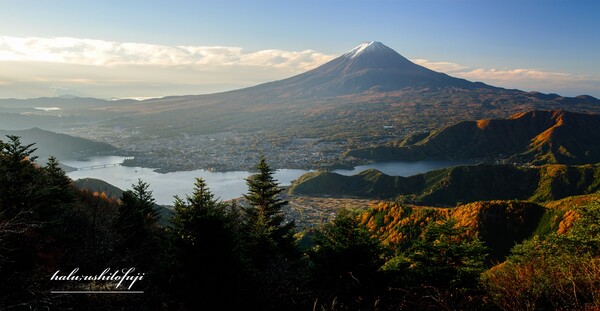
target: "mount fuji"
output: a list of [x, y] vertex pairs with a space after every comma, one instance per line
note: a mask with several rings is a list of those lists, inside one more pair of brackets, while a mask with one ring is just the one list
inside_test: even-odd
[[491, 89], [495, 88], [480, 82], [472, 82], [462, 79], [456, 78], [434, 71], [413, 63], [392, 49], [379, 42], [372, 41], [363, 43], [339, 57], [305, 73], [286, 79], [260, 85], [239, 91], [262, 92], [268, 92], [272, 95], [284, 95], [288, 97], [326, 97], [397, 91], [408, 88], [417, 89], [431, 89], [451, 87], [469, 90], [478, 88]]
[[117, 104], [104, 108], [104, 112], [117, 113], [119, 117], [111, 120], [108, 125], [119, 127], [135, 127], [141, 131], [154, 135], [164, 135], [168, 133], [198, 133], [267, 131], [277, 135], [306, 136], [323, 138], [362, 140], [382, 138], [448, 125], [459, 121], [492, 118], [504, 118], [516, 113], [537, 109], [563, 109], [578, 112], [600, 112], [600, 100], [590, 96], [565, 97], [555, 94], [546, 94], [501, 88], [457, 78], [415, 64], [380, 42], [371, 41], [363, 43], [334, 59], [314, 69], [292, 77], [251, 87], [225, 92], [205, 95], [173, 96], [127, 104]]

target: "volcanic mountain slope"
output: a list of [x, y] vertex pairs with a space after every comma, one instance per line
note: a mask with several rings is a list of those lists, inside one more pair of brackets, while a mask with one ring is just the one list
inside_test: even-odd
[[370, 42], [361, 45], [331, 61], [310, 71], [293, 77], [248, 88], [209, 95], [177, 96], [97, 108], [119, 114], [119, 118], [110, 121], [107, 126], [136, 127], [143, 133], [162, 136], [182, 133], [207, 133], [229, 131], [270, 131], [282, 136], [318, 137], [324, 139], [352, 139], [367, 140], [404, 134], [407, 130], [419, 128], [429, 129], [468, 119], [504, 117], [516, 112], [534, 109], [548, 109], [567, 108], [571, 110], [600, 112], [600, 101], [590, 96], [567, 98], [557, 95], [504, 89], [456, 78], [416, 65], [382, 43]]
[[458, 123], [432, 132], [427, 135], [417, 135], [406, 138], [398, 144], [391, 146], [372, 147], [348, 151], [346, 156], [376, 160], [414, 160], [431, 158], [442, 159], [459, 159], [489, 157], [498, 158], [507, 158], [511, 161], [528, 162], [535, 164], [553, 163], [574, 164], [595, 163], [600, 162], [600, 114], [583, 114], [556, 110], [554, 111], [531, 111], [514, 115], [507, 119], [468, 121]]
[[[361, 44], [348, 52], [312, 70], [286, 79], [270, 82], [247, 88], [214, 94], [191, 96], [178, 96], [147, 100], [145, 104], [151, 106], [155, 105], [167, 110], [188, 107], [192, 107], [196, 104], [209, 104], [214, 101], [229, 101], [229, 105], [236, 106], [234, 99], [239, 99], [251, 106], [276, 102], [282, 104], [288, 101], [304, 101], [364, 94], [383, 93], [399, 91], [407, 89], [430, 89], [451, 87], [468, 90], [480, 88], [489, 90], [500, 89], [481, 83], [476, 83], [439, 73], [413, 63], [392, 49], [379, 42], [372, 41]], [[168, 108], [164, 105], [174, 105]]]
[[464, 89], [497, 89], [482, 83], [475, 83], [453, 77], [433, 71], [413, 63], [382, 43], [373, 41], [361, 44], [343, 55], [317, 68], [293, 77], [247, 89], [244, 91], [261, 93], [266, 92], [272, 95], [288, 97], [305, 97], [309, 98], [332, 97], [370, 93], [399, 91], [406, 88], [424, 89], [429, 88], [454, 87]]

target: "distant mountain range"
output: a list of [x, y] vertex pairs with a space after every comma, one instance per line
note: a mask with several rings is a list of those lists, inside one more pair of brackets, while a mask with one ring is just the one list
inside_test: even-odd
[[486, 119], [475, 121], [465, 121], [427, 133], [409, 136], [393, 145], [357, 149], [346, 152], [346, 156], [378, 161], [436, 159], [461, 159], [491, 157], [496, 158], [506, 158], [510, 161], [527, 162], [534, 164], [556, 163], [573, 164], [595, 163], [600, 162], [600, 114], [585, 114], [557, 110], [553, 111], [532, 111], [516, 114], [506, 119]]
[[564, 198], [570, 196], [600, 192], [600, 164], [575, 166], [553, 164], [540, 166], [521, 167], [509, 165], [490, 165], [460, 166], [433, 171], [408, 177], [389, 176], [373, 169], [351, 176], [345, 176], [330, 172], [313, 172], [305, 174], [292, 183], [289, 189], [290, 194], [315, 196], [324, 195], [337, 197], [342, 196], [389, 199], [399, 198], [405, 202], [422, 205], [447, 206], [484, 200], [509, 200], [516, 199], [543, 202]]

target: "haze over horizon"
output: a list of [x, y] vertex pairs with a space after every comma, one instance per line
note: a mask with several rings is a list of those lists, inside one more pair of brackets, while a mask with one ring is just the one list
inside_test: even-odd
[[105, 1], [101, 3], [81, 3], [77, 1], [44, 2], [38, 1], [5, 3], [0, 15], [0, 98], [25, 98], [68, 95], [103, 98], [139, 98], [212, 93], [246, 87], [290, 77], [314, 68], [350, 50], [364, 41], [380, 41], [417, 64], [457, 77], [501, 87], [573, 96], [583, 94], [600, 97], [600, 64], [595, 53], [600, 47], [599, 37], [600, 23], [594, 16], [600, 6], [592, 1], [530, 1], [523, 3], [516, 1], [438, 1], [418, 1], [377, 2], [344, 1], [281, 3], [270, 1], [228, 3], [176, 1], [171, 2]]

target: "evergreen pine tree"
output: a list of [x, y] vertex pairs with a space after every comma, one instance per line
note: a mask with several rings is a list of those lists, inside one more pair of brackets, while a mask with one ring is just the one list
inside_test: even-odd
[[46, 205], [39, 213], [43, 215], [43, 219], [50, 219], [62, 216], [62, 214], [67, 205], [73, 203], [75, 199], [75, 194], [73, 189], [71, 180], [60, 167], [58, 160], [55, 157], [51, 156], [46, 164], [46, 166], [41, 169], [43, 176], [43, 187]]
[[211, 193], [203, 179], [197, 178], [195, 183], [195, 187], [192, 196], [187, 196], [186, 201], [176, 196], [174, 204], [174, 214], [171, 220], [172, 224], [172, 229], [175, 239], [180, 243], [192, 246], [203, 243], [201, 240], [206, 238], [201, 233], [207, 230], [203, 226], [207, 219], [211, 219], [222, 222], [224, 215], [225, 204], [215, 199], [213, 194]]
[[[33, 144], [27, 145], [22, 145], [18, 136], [8, 136], [9, 142], [0, 141], [0, 278], [3, 282], [0, 282], [0, 305], [7, 308], [20, 302], [33, 300], [33, 293], [37, 292], [33, 285], [32, 279], [37, 272], [35, 268], [41, 264], [37, 253], [39, 241], [38, 240], [41, 224], [33, 209], [39, 206], [42, 201], [38, 192], [40, 175], [33, 162], [36, 158], [31, 156], [34, 151]], [[21, 305], [27, 307], [27, 303]]]
[[244, 209], [242, 237], [243, 245], [243, 257], [248, 274], [248, 302], [252, 308], [275, 310], [301, 308], [297, 303], [303, 300], [302, 296], [306, 294], [304, 289], [306, 284], [308, 272], [295, 243], [294, 233], [295, 225], [293, 221], [286, 220], [282, 209], [288, 202], [282, 199], [282, 192], [284, 191], [273, 177], [273, 171], [262, 156], [257, 166], [258, 173], [247, 179], [248, 192], [244, 197], [248, 204]]
[[33, 146], [34, 144], [23, 145], [18, 136], [8, 135], [6, 137], [10, 140], [6, 143], [0, 140], [0, 211], [9, 217], [22, 212], [30, 212], [35, 208], [42, 204], [44, 200], [40, 197], [39, 188], [40, 178], [34, 162], [37, 157], [31, 155], [37, 150]]
[[186, 304], [193, 308], [204, 307], [230, 307], [237, 303], [228, 298], [237, 293], [236, 286], [239, 282], [235, 280], [239, 277], [240, 264], [236, 251], [232, 220], [227, 209], [228, 205], [215, 198], [203, 179], [197, 178], [193, 194], [184, 200], [176, 196], [174, 204], [174, 214], [171, 220], [170, 234], [173, 247], [174, 269], [174, 290]]
[[152, 195], [152, 191], [149, 188], [149, 184], [139, 179], [137, 183], [132, 185], [132, 190], [124, 191], [129, 193], [123, 197], [127, 197], [125, 198], [124, 205], [132, 207], [134, 209], [143, 216], [145, 224], [151, 225], [155, 224], [158, 220], [160, 216], [158, 208], [156, 207], [155, 200]]
[[150, 259], [146, 257], [155, 246], [152, 237], [155, 230], [159, 215], [152, 193], [153, 192], [148, 189], [150, 185], [138, 179], [138, 183], [132, 185], [132, 190], [124, 191], [121, 198], [122, 203], [120, 207], [116, 222], [116, 228], [119, 238], [116, 248], [124, 254], [123, 259], [133, 264], [142, 263]]
[[246, 223], [248, 239], [247, 246], [250, 251], [250, 256], [257, 265], [261, 265], [266, 264], [270, 256], [286, 254], [288, 255], [294, 252], [295, 248], [293, 235], [295, 225], [293, 221], [286, 222], [282, 209], [288, 202], [281, 199], [280, 195], [284, 190], [278, 186], [277, 182], [273, 177], [273, 171], [262, 156], [257, 166], [259, 172], [246, 180], [249, 188], [248, 193], [243, 197], [248, 201], [250, 206], [245, 209]]
[[314, 246], [308, 253], [312, 263], [311, 268], [313, 282], [312, 287], [324, 302], [329, 302], [335, 299], [350, 309], [369, 309], [361, 303], [372, 302], [366, 297], [375, 296], [385, 287], [382, 275], [379, 270], [383, 263], [382, 254], [384, 250], [379, 240], [357, 221], [357, 213], [343, 209], [338, 211], [334, 220], [318, 228], [313, 236]]
[[22, 144], [19, 137], [9, 135], [6, 143], [0, 140], [0, 277], [3, 281], [0, 290], [7, 298], [0, 297], [0, 305], [9, 307], [7, 302], [20, 306], [16, 308], [41, 309], [49, 309], [46, 300], [35, 297], [47, 292], [40, 287], [47, 272], [55, 268], [56, 263], [61, 260], [65, 245], [60, 224], [65, 208], [74, 202], [74, 196], [70, 195], [70, 180], [58, 166], [56, 159], [51, 159], [49, 166], [41, 169], [35, 162], [33, 144]]

